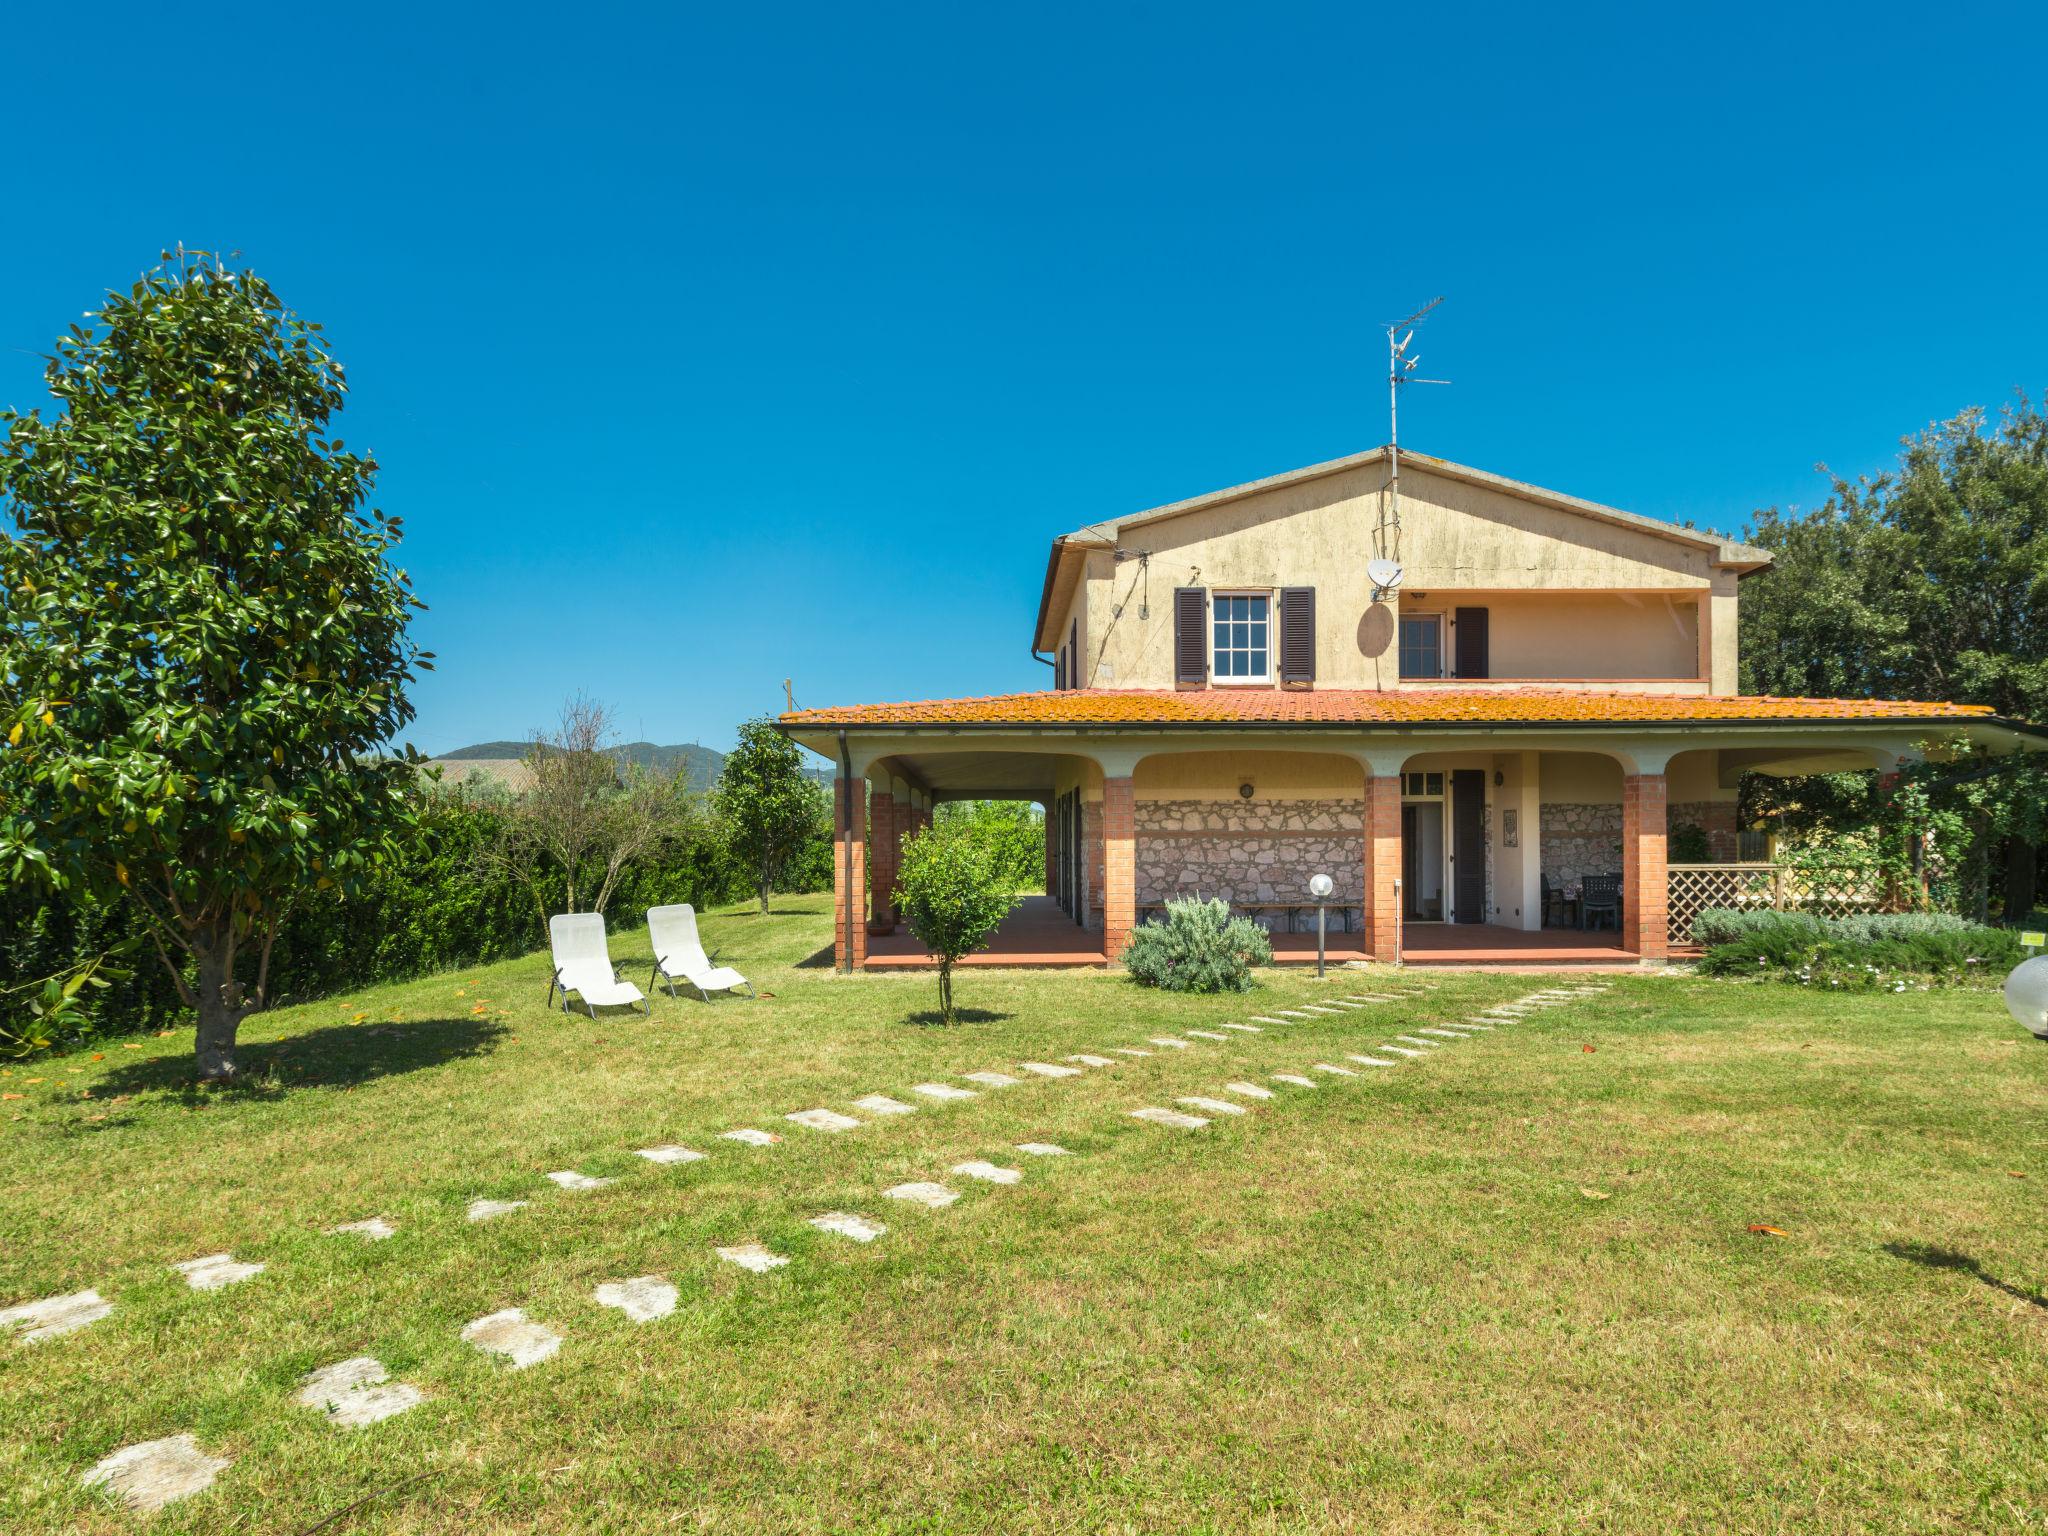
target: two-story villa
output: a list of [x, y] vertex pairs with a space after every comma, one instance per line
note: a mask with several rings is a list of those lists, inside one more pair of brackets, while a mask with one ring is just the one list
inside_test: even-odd
[[[1076, 963], [1107, 963], [1147, 913], [1175, 894], [1217, 895], [1274, 921], [1308, 902], [1311, 875], [1329, 874], [1343, 951], [1386, 961], [1490, 943], [1505, 957], [1538, 958], [1544, 923], [1569, 924], [1582, 887], [1621, 878], [1620, 928], [1577, 954], [1657, 961], [1674, 937], [1666, 899], [1667, 832], [1679, 827], [1718, 860], [1735, 859], [1740, 775], [1895, 767], [1929, 740], [1968, 736], [2002, 751], [2042, 742], [1982, 708], [1941, 703], [1742, 697], [1736, 691], [1740, 581], [1769, 563], [1766, 551], [1403, 450], [1394, 502], [1388, 449], [1378, 449], [1082, 528], [1052, 540], [1033, 637], [1053, 676], [1043, 693], [796, 710], [781, 727], [838, 765], [838, 961], [851, 968], [916, 949], [895, 927], [889, 899], [902, 836], [946, 798], [1029, 799], [1046, 807], [1050, 891], [1033, 921], [1012, 922], [994, 947], [1046, 951], [1053, 904], [1066, 934], [1050, 946]], [[1373, 556], [1398, 558], [1399, 580], [1374, 583]]]

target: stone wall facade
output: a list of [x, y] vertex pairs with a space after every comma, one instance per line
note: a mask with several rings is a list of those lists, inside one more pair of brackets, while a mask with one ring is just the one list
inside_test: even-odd
[[1554, 892], [1574, 890], [1587, 874], [1622, 874], [1623, 806], [1619, 803], [1560, 803], [1544, 803], [1541, 808], [1540, 866]]
[[1219, 897], [1239, 907], [1313, 902], [1307, 883], [1315, 873], [1327, 873], [1336, 885], [1332, 908], [1349, 908], [1356, 924], [1364, 902], [1364, 799], [1360, 797], [1334, 800], [1141, 800], [1136, 807], [1137, 900], [1141, 906], [1183, 896]]
[[1735, 863], [1739, 856], [1739, 828], [1737, 818], [1738, 807], [1736, 801], [1713, 801], [1673, 802], [1668, 809], [1668, 830], [1673, 831], [1683, 825], [1699, 826], [1706, 834], [1709, 846], [1708, 863]]

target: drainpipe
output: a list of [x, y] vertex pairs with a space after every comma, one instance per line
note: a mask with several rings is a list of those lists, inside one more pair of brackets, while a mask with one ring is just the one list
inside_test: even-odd
[[1033, 645], [1030, 649], [1030, 654], [1032, 659], [1057, 671], [1056, 662], [1052, 657], [1041, 655], [1037, 646]]
[[851, 855], [853, 831], [853, 786], [847, 732], [842, 729], [837, 732], [839, 752], [841, 816], [844, 840], [838, 855], [844, 862], [844, 893], [842, 904], [846, 935], [845, 958], [840, 968], [843, 973], [852, 975], [853, 967], [855, 893]]

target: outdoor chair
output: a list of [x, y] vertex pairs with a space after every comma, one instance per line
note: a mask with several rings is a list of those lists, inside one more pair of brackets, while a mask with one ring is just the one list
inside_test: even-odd
[[563, 1012], [569, 1011], [569, 994], [576, 993], [594, 1019], [597, 1006], [629, 1006], [638, 1003], [644, 1011], [652, 1012], [641, 991], [633, 984], [619, 980], [609, 958], [603, 915], [598, 913], [574, 913], [551, 916], [549, 924], [554, 971], [547, 1000], [552, 1004], [557, 987], [561, 990]]
[[647, 921], [655, 962], [650, 988], [658, 981], [665, 984], [670, 996], [677, 996], [674, 983], [678, 978], [687, 982], [708, 1002], [713, 991], [745, 991], [750, 997], [756, 995], [749, 981], [732, 967], [713, 965], [701, 944], [693, 907], [688, 903], [659, 906], [648, 910]]
[[[1566, 899], [1562, 891], [1552, 886], [1547, 873], [1540, 874], [1540, 926], [1548, 927], [1553, 925], [1553, 914], [1561, 915], [1566, 904]], [[1561, 919], [1556, 926], [1564, 926]]]
[[1580, 916], [1581, 927], [1587, 929], [1597, 927], [1604, 921], [1618, 930], [1621, 926], [1621, 892], [1623, 877], [1618, 875], [1587, 875], [1582, 882]]

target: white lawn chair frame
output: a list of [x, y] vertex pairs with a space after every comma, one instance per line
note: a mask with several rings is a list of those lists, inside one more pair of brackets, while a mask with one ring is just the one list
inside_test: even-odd
[[666, 985], [670, 996], [676, 996], [675, 981], [681, 979], [696, 989], [701, 999], [708, 1002], [713, 991], [745, 991], [750, 998], [756, 995], [750, 981], [730, 966], [714, 966], [702, 947], [693, 906], [683, 903], [649, 908], [647, 920], [655, 962], [650, 988], [658, 981]]
[[568, 1012], [571, 992], [580, 997], [593, 1019], [599, 1006], [639, 1006], [652, 1014], [643, 994], [634, 984], [619, 979], [609, 957], [603, 917], [597, 913], [573, 913], [551, 916], [549, 923], [554, 970], [547, 999], [552, 1005], [557, 987], [561, 990], [563, 1011]]

